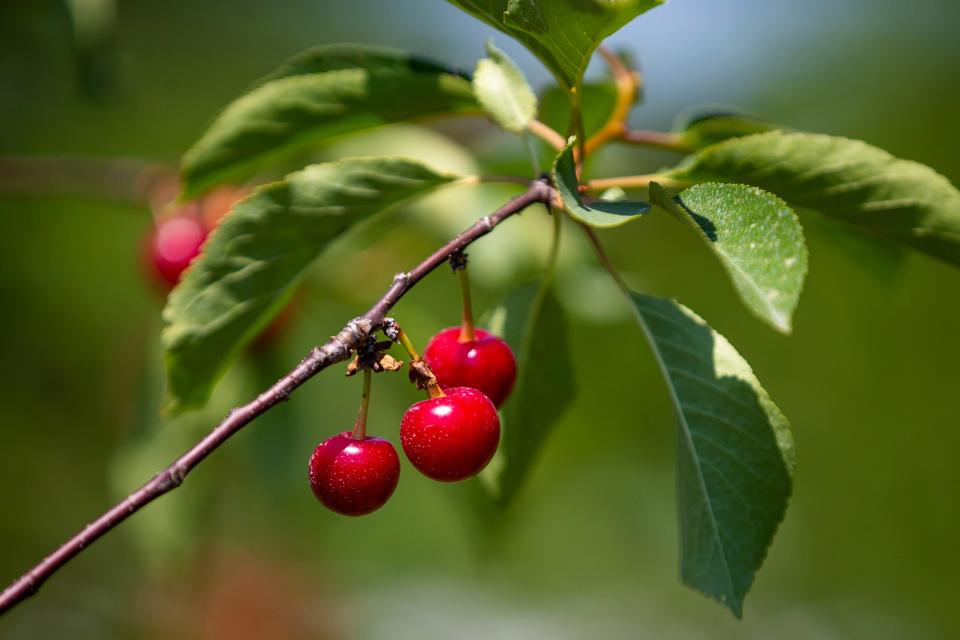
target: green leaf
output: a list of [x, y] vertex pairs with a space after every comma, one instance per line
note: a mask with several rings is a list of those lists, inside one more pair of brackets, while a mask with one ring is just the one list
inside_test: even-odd
[[620, 226], [638, 218], [650, 208], [649, 203], [597, 200], [588, 202], [584, 201], [579, 191], [573, 154], [574, 138], [570, 138], [567, 145], [555, 159], [552, 172], [552, 179], [561, 197], [565, 210], [577, 221], [595, 228], [610, 228]]
[[265, 326], [290, 295], [308, 265], [331, 242], [355, 224], [398, 203], [450, 181], [454, 176], [439, 174], [421, 164], [403, 159], [360, 158], [310, 166], [279, 181], [262, 187], [234, 207], [209, 238], [200, 257], [189, 267], [181, 284], [174, 289], [162, 314], [166, 325], [162, 337], [165, 348], [170, 412], [204, 404], [213, 386], [241, 349]]
[[769, 398], [749, 366], [733, 347], [693, 312], [674, 301], [633, 293], [632, 298], [639, 322], [647, 336], [665, 378], [678, 419], [678, 503], [680, 527], [681, 576], [687, 584], [727, 606], [739, 618], [742, 614], [743, 600], [783, 518], [791, 490], [794, 465], [793, 441], [787, 420]]
[[660, 4], [664, 0], [553, 0], [546, 2], [535, 0], [448, 0], [453, 4], [518, 40], [534, 53], [557, 78], [560, 83], [568, 89], [577, 87], [593, 52], [603, 39], [618, 30], [637, 16]]
[[181, 169], [185, 197], [193, 197], [224, 182], [244, 179], [279, 157], [328, 138], [356, 132], [391, 123], [446, 114], [475, 113], [479, 111], [468, 79], [430, 62], [391, 49], [363, 47], [356, 45], [338, 45], [317, 49], [293, 59], [255, 88], [226, 107], [183, 158]]
[[730, 112], [710, 112], [697, 115], [686, 120], [676, 128], [681, 146], [688, 149], [697, 150], [713, 145], [728, 139], [761, 133], [782, 128], [769, 121], [747, 115]]
[[497, 124], [504, 129], [516, 133], [522, 133], [537, 115], [537, 98], [523, 73], [506, 54], [488, 42], [486, 47], [489, 58], [479, 60], [473, 79], [473, 88], [477, 100]]
[[551, 278], [547, 278], [539, 285], [529, 284], [512, 291], [493, 314], [494, 323], [503, 325], [499, 332], [508, 343], [518, 350], [518, 378], [513, 392], [504, 409], [504, 433], [499, 452], [498, 499], [502, 507], [508, 505], [521, 486], [549, 434], [574, 400], [576, 392], [568, 335], [568, 323], [564, 310], [552, 292]]
[[777, 194], [793, 205], [814, 210], [849, 223], [879, 236], [895, 240], [954, 264], [960, 264], [960, 193], [950, 181], [925, 165], [896, 158], [888, 153], [859, 141], [825, 135], [773, 131], [734, 139], [706, 148], [666, 174], [666, 178], [695, 182], [722, 181], [751, 184]]
[[789, 333], [791, 329], [791, 317], [797, 305], [807, 270], [807, 252], [802, 230], [796, 215], [782, 200], [758, 188], [726, 183], [705, 183], [689, 188], [672, 199], [661, 186], [653, 182], [650, 186], [650, 202], [664, 209], [697, 233], [717, 256], [729, 275], [737, 292], [750, 311], [779, 331]]

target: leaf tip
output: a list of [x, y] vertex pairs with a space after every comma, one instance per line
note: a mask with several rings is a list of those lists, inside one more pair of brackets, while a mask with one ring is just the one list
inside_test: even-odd
[[775, 319], [774, 317], [772, 326], [779, 332], [784, 335], [791, 335], [793, 331], [792, 322], [790, 316], [784, 314]]

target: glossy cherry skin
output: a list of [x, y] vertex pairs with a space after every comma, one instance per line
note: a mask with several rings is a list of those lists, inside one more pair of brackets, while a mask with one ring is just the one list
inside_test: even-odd
[[424, 359], [431, 368], [442, 389], [457, 387], [470, 387], [481, 390], [498, 408], [505, 401], [513, 387], [516, 375], [516, 361], [511, 349], [504, 340], [481, 329], [475, 329], [475, 341], [459, 342], [461, 327], [452, 327], [443, 330], [430, 340], [424, 353]]
[[161, 282], [169, 287], [175, 286], [179, 281], [183, 272], [199, 254], [202, 246], [207, 237], [207, 232], [199, 220], [189, 216], [177, 215], [159, 221], [148, 239], [147, 253], [148, 260], [153, 272]]
[[453, 482], [468, 478], [480, 472], [492, 458], [498, 446], [500, 434], [500, 423], [496, 408], [487, 396], [477, 389], [466, 387], [457, 387], [446, 390], [444, 397], [427, 399], [416, 403], [407, 410], [401, 421], [400, 434], [402, 447], [411, 463], [423, 474], [438, 481]]
[[356, 439], [347, 431], [324, 440], [314, 451], [309, 462], [309, 476], [311, 488], [320, 502], [333, 511], [347, 516], [358, 516], [370, 513], [381, 507], [392, 495], [397, 485], [400, 471], [399, 458], [394, 447], [389, 441], [375, 437]]

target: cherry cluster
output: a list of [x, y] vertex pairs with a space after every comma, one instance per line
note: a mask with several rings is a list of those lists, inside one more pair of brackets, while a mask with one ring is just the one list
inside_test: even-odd
[[[516, 364], [512, 350], [503, 339], [473, 326], [464, 254], [451, 256], [451, 264], [460, 275], [463, 304], [463, 325], [444, 329], [429, 341], [422, 360], [404, 335], [404, 341], [430, 397], [414, 404], [405, 412], [400, 425], [401, 446], [412, 465], [429, 478], [443, 482], [455, 482], [475, 476], [489, 463], [499, 446], [500, 422], [497, 409], [505, 402], [515, 382]], [[370, 385], [370, 371], [367, 367], [361, 409], [353, 430], [334, 435], [317, 446], [309, 462], [309, 480], [316, 497], [332, 511], [356, 517], [377, 510], [391, 497], [399, 480], [400, 462], [395, 447], [385, 439], [366, 435], [366, 416]], [[146, 240], [144, 254], [150, 276], [167, 292], [179, 283], [185, 270], [200, 253], [211, 231], [243, 193], [214, 193], [203, 200], [177, 207], [160, 217]]]
[[[495, 454], [500, 438], [500, 421], [497, 409], [507, 398], [515, 382], [516, 364], [513, 352], [503, 339], [473, 327], [464, 267], [455, 267], [462, 275], [464, 299], [464, 321], [462, 326], [444, 329], [430, 340], [421, 360], [404, 334], [400, 339], [414, 360], [411, 367], [425, 373], [428, 398], [415, 403], [403, 415], [400, 425], [400, 439], [403, 451], [413, 466], [429, 478], [443, 482], [456, 482], [475, 476], [488, 464]], [[326, 507], [340, 514], [358, 516], [375, 511], [389, 499], [397, 486], [400, 470], [399, 458], [393, 445], [387, 440], [366, 435], [365, 426], [370, 374], [367, 368], [362, 405], [354, 430], [335, 435], [318, 445], [309, 461], [309, 478], [314, 494]]]

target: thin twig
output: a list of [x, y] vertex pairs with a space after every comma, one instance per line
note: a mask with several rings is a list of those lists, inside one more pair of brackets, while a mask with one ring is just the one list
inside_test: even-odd
[[651, 182], [657, 182], [663, 186], [669, 188], [678, 187], [685, 184], [660, 174], [645, 174], [643, 175], [635, 175], [593, 179], [588, 181], [585, 186], [588, 191], [602, 191], [611, 188], [619, 187], [624, 189], [641, 188], [647, 188]]
[[681, 153], [688, 153], [694, 150], [684, 144], [680, 135], [676, 133], [628, 129], [623, 132], [619, 140], [626, 143], [656, 148]]
[[90, 197], [146, 204], [157, 210], [175, 197], [177, 186], [176, 171], [160, 163], [130, 158], [102, 158], [71, 156], [0, 156], [0, 193], [9, 193], [28, 196], [38, 194], [48, 197], [52, 195]]
[[627, 130], [627, 121], [632, 106], [636, 98], [640, 84], [640, 78], [637, 73], [627, 68], [616, 54], [605, 46], [600, 46], [599, 52], [606, 62], [611, 71], [617, 90], [617, 99], [606, 122], [585, 144], [585, 154], [591, 154], [611, 140], [621, 138]]
[[570, 90], [571, 111], [570, 118], [570, 123], [568, 127], [568, 135], [572, 135], [576, 136], [576, 144], [573, 151], [576, 173], [578, 180], [582, 177], [583, 165], [587, 155], [586, 139], [582, 107], [582, 95], [580, 89], [575, 87]]
[[566, 146], [566, 141], [562, 135], [555, 130], [539, 120], [534, 120], [529, 123], [528, 128], [531, 133], [538, 137], [558, 151], [562, 150]]
[[179, 486], [190, 471], [233, 435], [275, 405], [287, 399], [291, 393], [320, 371], [334, 364], [348, 359], [353, 351], [383, 325], [386, 314], [411, 288], [456, 252], [460, 251], [489, 232], [502, 221], [536, 203], [548, 203], [553, 191], [545, 180], [539, 179], [530, 183], [528, 189], [491, 214], [482, 218], [411, 270], [397, 275], [384, 295], [364, 314], [352, 320], [336, 335], [323, 345], [314, 348], [299, 365], [251, 402], [230, 412], [223, 421], [198, 443], [156, 476], [74, 536], [16, 581], [0, 595], [0, 615], [37, 591], [44, 581], [88, 546], [152, 501]]
[[606, 270], [620, 290], [629, 297], [630, 293], [629, 288], [603, 247], [599, 238], [594, 229], [583, 223], [579, 223], [580, 228], [584, 232], [602, 267]]
[[614, 141], [657, 148], [682, 153], [693, 151], [684, 144], [679, 134], [653, 131], [630, 129], [628, 125], [629, 113], [642, 85], [642, 78], [638, 72], [627, 67], [616, 53], [602, 45], [598, 51], [609, 67], [617, 89], [617, 99], [606, 122], [586, 143], [586, 153], [590, 154], [609, 142]]

